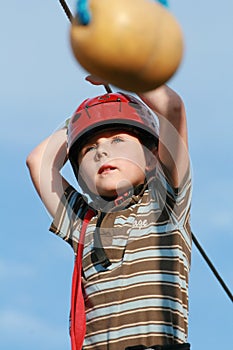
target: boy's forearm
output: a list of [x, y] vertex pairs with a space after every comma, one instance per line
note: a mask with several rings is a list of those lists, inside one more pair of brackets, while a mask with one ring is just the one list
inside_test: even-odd
[[139, 97], [155, 112], [159, 119], [159, 137], [158, 156], [167, 171], [167, 175], [174, 187], [179, 187], [179, 186], [187, 171], [189, 163], [186, 116], [185, 108], [182, 99], [177, 93], [167, 86], [163, 85], [155, 90], [140, 94]]
[[174, 114], [178, 116], [181, 112], [182, 108], [184, 108], [182, 99], [181, 98], [177, 93], [166, 85], [163, 85], [154, 90], [139, 94], [139, 96], [158, 116], [159, 118], [162, 114], [162, 116], [169, 120], [174, 118]]
[[139, 96], [157, 115], [159, 119], [160, 125], [160, 135], [166, 137], [168, 127], [172, 125], [178, 132], [187, 146], [187, 135], [186, 114], [184, 104], [180, 96], [173, 90], [166, 85], [163, 85], [158, 88], [154, 90], [139, 94]]
[[27, 158], [27, 164], [29, 168], [35, 163], [42, 165], [52, 164], [50, 165], [55, 167], [59, 170], [62, 168], [67, 159], [67, 142], [66, 129], [64, 128], [56, 131], [44, 140], [37, 146], [30, 153]]
[[69, 185], [59, 172], [61, 170], [67, 159], [67, 142], [66, 129], [62, 129], [55, 132], [39, 144], [28, 156], [26, 162], [29, 169], [31, 178], [35, 188], [51, 215], [54, 216], [60, 199], [64, 192], [64, 189]]

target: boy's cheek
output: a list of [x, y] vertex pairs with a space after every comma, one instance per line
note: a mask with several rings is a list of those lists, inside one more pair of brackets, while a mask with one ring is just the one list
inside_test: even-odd
[[151, 151], [147, 149], [145, 152], [146, 164], [146, 169], [147, 171], [151, 171], [151, 170], [155, 169], [156, 165], [158, 161], [157, 154], [158, 156], [158, 153], [156, 149], [154, 152], [151, 152]]
[[85, 182], [85, 184], [89, 187], [91, 186], [92, 188], [92, 184], [94, 180], [95, 179], [92, 179], [90, 175], [94, 173], [90, 168], [89, 171], [84, 167], [81, 165], [80, 164], [78, 176], [78, 182], [80, 182], [79, 178], [80, 179]]

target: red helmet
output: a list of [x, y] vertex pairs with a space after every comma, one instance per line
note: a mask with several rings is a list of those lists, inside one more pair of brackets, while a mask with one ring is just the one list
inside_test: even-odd
[[88, 133], [100, 130], [106, 126], [110, 127], [121, 126], [138, 129], [145, 135], [145, 132], [150, 134], [156, 139], [158, 139], [158, 124], [152, 112], [140, 101], [133, 96], [121, 93], [110, 93], [87, 99], [81, 103], [71, 118], [68, 127], [68, 149], [70, 155], [71, 148], [78, 142], [79, 145]]

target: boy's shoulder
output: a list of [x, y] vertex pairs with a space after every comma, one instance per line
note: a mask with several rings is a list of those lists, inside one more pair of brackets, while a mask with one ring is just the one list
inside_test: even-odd
[[56, 214], [50, 227], [50, 231], [56, 234], [60, 234], [61, 232], [65, 230], [65, 226], [71, 227], [78, 218], [82, 220], [88, 208], [88, 204], [86, 200], [84, 200], [83, 195], [79, 192], [71, 185], [66, 188], [58, 206]]

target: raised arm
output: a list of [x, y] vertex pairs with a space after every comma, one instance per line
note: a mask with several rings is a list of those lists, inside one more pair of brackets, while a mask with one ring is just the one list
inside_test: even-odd
[[50, 214], [54, 217], [59, 203], [64, 191], [69, 185], [69, 184], [61, 175], [60, 171], [67, 159], [67, 154], [66, 129], [64, 128], [57, 131], [38, 145], [28, 156], [26, 162], [29, 169], [32, 181], [36, 190]]
[[186, 114], [183, 102], [179, 95], [166, 85], [164, 85], [156, 89], [139, 95], [139, 96], [157, 115], [159, 119], [160, 129], [158, 152], [158, 156], [165, 169], [167, 177], [169, 178], [171, 184], [176, 188], [178, 188], [183, 180], [189, 166], [189, 157], [188, 150], [187, 131]]

